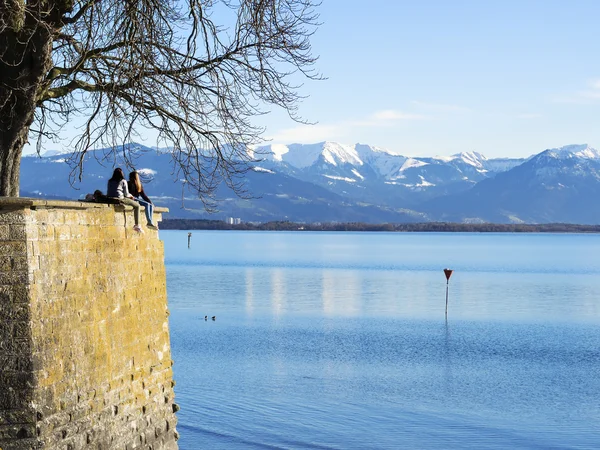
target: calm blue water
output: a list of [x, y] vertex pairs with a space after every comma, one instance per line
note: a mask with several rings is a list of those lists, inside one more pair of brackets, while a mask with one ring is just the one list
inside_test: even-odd
[[[191, 250], [187, 248], [187, 231], [160, 231], [165, 244], [172, 343], [181, 449], [296, 449], [583, 448], [600, 448], [600, 235], [546, 234], [314, 233], [193, 231]], [[449, 315], [445, 321], [445, 266], [456, 270], [449, 284]]]

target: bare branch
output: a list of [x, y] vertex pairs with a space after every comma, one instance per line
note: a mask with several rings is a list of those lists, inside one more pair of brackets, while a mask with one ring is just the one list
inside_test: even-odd
[[[23, 12], [0, 13], [0, 113], [13, 112], [18, 91], [27, 96], [33, 108], [24, 123], [27, 129], [35, 121], [40, 123], [29, 132], [39, 145], [49, 137], [55, 138], [71, 119], [78, 116], [86, 118], [80, 136], [74, 143], [72, 162], [76, 179], [82, 176], [85, 156], [89, 150], [103, 146], [110, 148], [127, 152], [125, 144], [134, 140], [142, 129], [153, 129], [158, 140], [171, 150], [174, 177], [184, 177], [187, 187], [196, 191], [207, 209], [213, 208], [214, 190], [222, 181], [243, 196], [243, 176], [252, 157], [246, 146], [261, 142], [263, 129], [255, 125], [255, 117], [269, 112], [272, 107], [283, 108], [295, 120], [302, 121], [297, 112], [298, 102], [302, 99], [299, 90], [302, 79], [320, 79], [313, 69], [316, 59], [311, 53], [310, 38], [318, 25], [317, 4], [309, 0], [47, 0], [43, 2], [28, 2]], [[41, 47], [48, 51], [35, 76], [23, 77], [23, 62]], [[14, 52], [1, 44], [19, 42]], [[15, 95], [13, 100], [2, 95], [3, 89]], [[8, 67], [15, 67], [8, 77], [1, 70]], [[0, 132], [0, 151], [4, 144]], [[5, 169], [0, 158], [0, 173]]]

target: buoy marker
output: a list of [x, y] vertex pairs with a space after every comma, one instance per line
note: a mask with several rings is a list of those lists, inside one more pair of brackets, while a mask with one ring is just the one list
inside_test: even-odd
[[444, 272], [447, 281], [446, 288], [446, 303], [445, 314], [447, 318], [448, 310], [448, 303], [449, 285], [449, 281], [452, 275], [453, 271], [453, 270], [446, 268], [445, 267]]

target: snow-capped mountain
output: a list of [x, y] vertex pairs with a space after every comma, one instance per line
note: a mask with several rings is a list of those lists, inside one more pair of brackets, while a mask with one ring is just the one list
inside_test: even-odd
[[537, 223], [541, 222], [600, 223], [600, 210], [597, 206], [600, 193], [600, 152], [586, 145], [570, 145], [564, 147], [545, 150], [510, 170], [479, 183], [471, 189], [459, 194], [434, 200], [422, 206], [424, 211], [437, 216], [442, 220], [453, 220], [457, 218], [493, 222], [518, 222]]
[[590, 159], [588, 160], [600, 159], [600, 152], [597, 150], [590, 147], [586, 144], [581, 145], [570, 145], [558, 148], [548, 149], [541, 153], [538, 157], [541, 158], [545, 157], [549, 158], [553, 158], [561, 160], [568, 159]]
[[331, 142], [322, 142], [317, 144], [270, 145], [257, 148], [257, 154], [264, 159], [256, 165], [270, 171], [285, 173], [327, 188], [341, 195], [354, 197], [366, 202], [375, 196], [381, 199], [382, 204], [392, 207], [406, 207], [442, 195], [459, 192], [468, 189], [478, 182], [521, 163], [521, 159], [507, 160], [489, 160], [484, 156], [475, 152], [466, 152], [448, 157], [414, 158], [396, 154], [381, 148], [363, 144], [348, 145]]
[[[574, 145], [546, 150], [527, 159], [488, 159], [479, 152], [465, 152], [450, 156], [412, 157], [395, 154], [384, 149], [364, 144], [348, 145], [328, 141], [315, 144], [271, 145], [255, 149], [255, 156], [262, 159], [245, 175], [246, 189], [253, 198], [249, 200], [240, 199], [224, 187], [217, 192], [221, 216], [233, 216], [248, 220], [404, 222], [434, 220], [451, 221], [600, 223], [600, 208], [595, 206], [600, 195], [600, 152], [586, 145]], [[82, 181], [69, 185], [70, 170], [64, 155], [22, 157], [21, 182], [22, 195], [78, 198], [97, 189], [103, 190], [115, 164], [127, 169], [121, 161], [98, 162], [107, 153], [104, 149], [88, 153]], [[197, 217], [220, 218], [207, 215], [199, 201], [173, 173], [170, 155], [131, 143], [137, 170], [145, 175], [147, 192], [156, 203], [171, 208], [168, 217]]]
[[341, 166], [346, 164], [359, 165], [363, 164], [359, 156], [354, 147], [333, 142], [323, 142], [323, 143], [307, 145], [299, 144], [293, 144], [288, 146], [282, 145], [273, 145], [265, 147], [258, 147], [257, 153], [265, 155], [265, 159], [286, 163], [297, 168], [304, 168], [312, 166], [315, 164], [322, 163], [334, 166]]
[[49, 157], [63, 155], [69, 155], [71, 152], [63, 150], [49, 150], [47, 151], [46, 151], [40, 156], [45, 157]]

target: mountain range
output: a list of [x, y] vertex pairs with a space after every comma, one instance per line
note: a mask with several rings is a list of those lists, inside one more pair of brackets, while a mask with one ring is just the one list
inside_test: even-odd
[[[410, 157], [394, 154], [384, 149], [364, 144], [348, 145], [332, 142], [323, 142], [314, 144], [268, 145], [251, 149], [257, 162], [245, 176], [246, 189], [253, 199], [242, 199], [223, 186], [217, 192], [219, 213], [207, 214], [200, 202], [173, 173], [169, 153], [131, 143], [137, 170], [144, 174], [146, 191], [158, 205], [170, 207], [170, 218], [213, 218], [238, 217], [245, 221], [287, 220], [301, 222], [419, 222], [430, 221], [518, 223], [600, 223], [600, 209], [596, 205], [600, 187], [600, 152], [586, 145], [573, 145], [547, 150], [527, 158], [487, 158], [478, 152], [466, 152], [446, 157]], [[40, 156], [23, 156], [21, 164], [21, 196], [79, 198], [96, 189], [104, 190], [114, 166], [125, 167], [123, 161], [104, 161], [105, 149], [87, 152], [82, 181], [69, 183], [71, 170], [66, 156], [52, 151]]]

